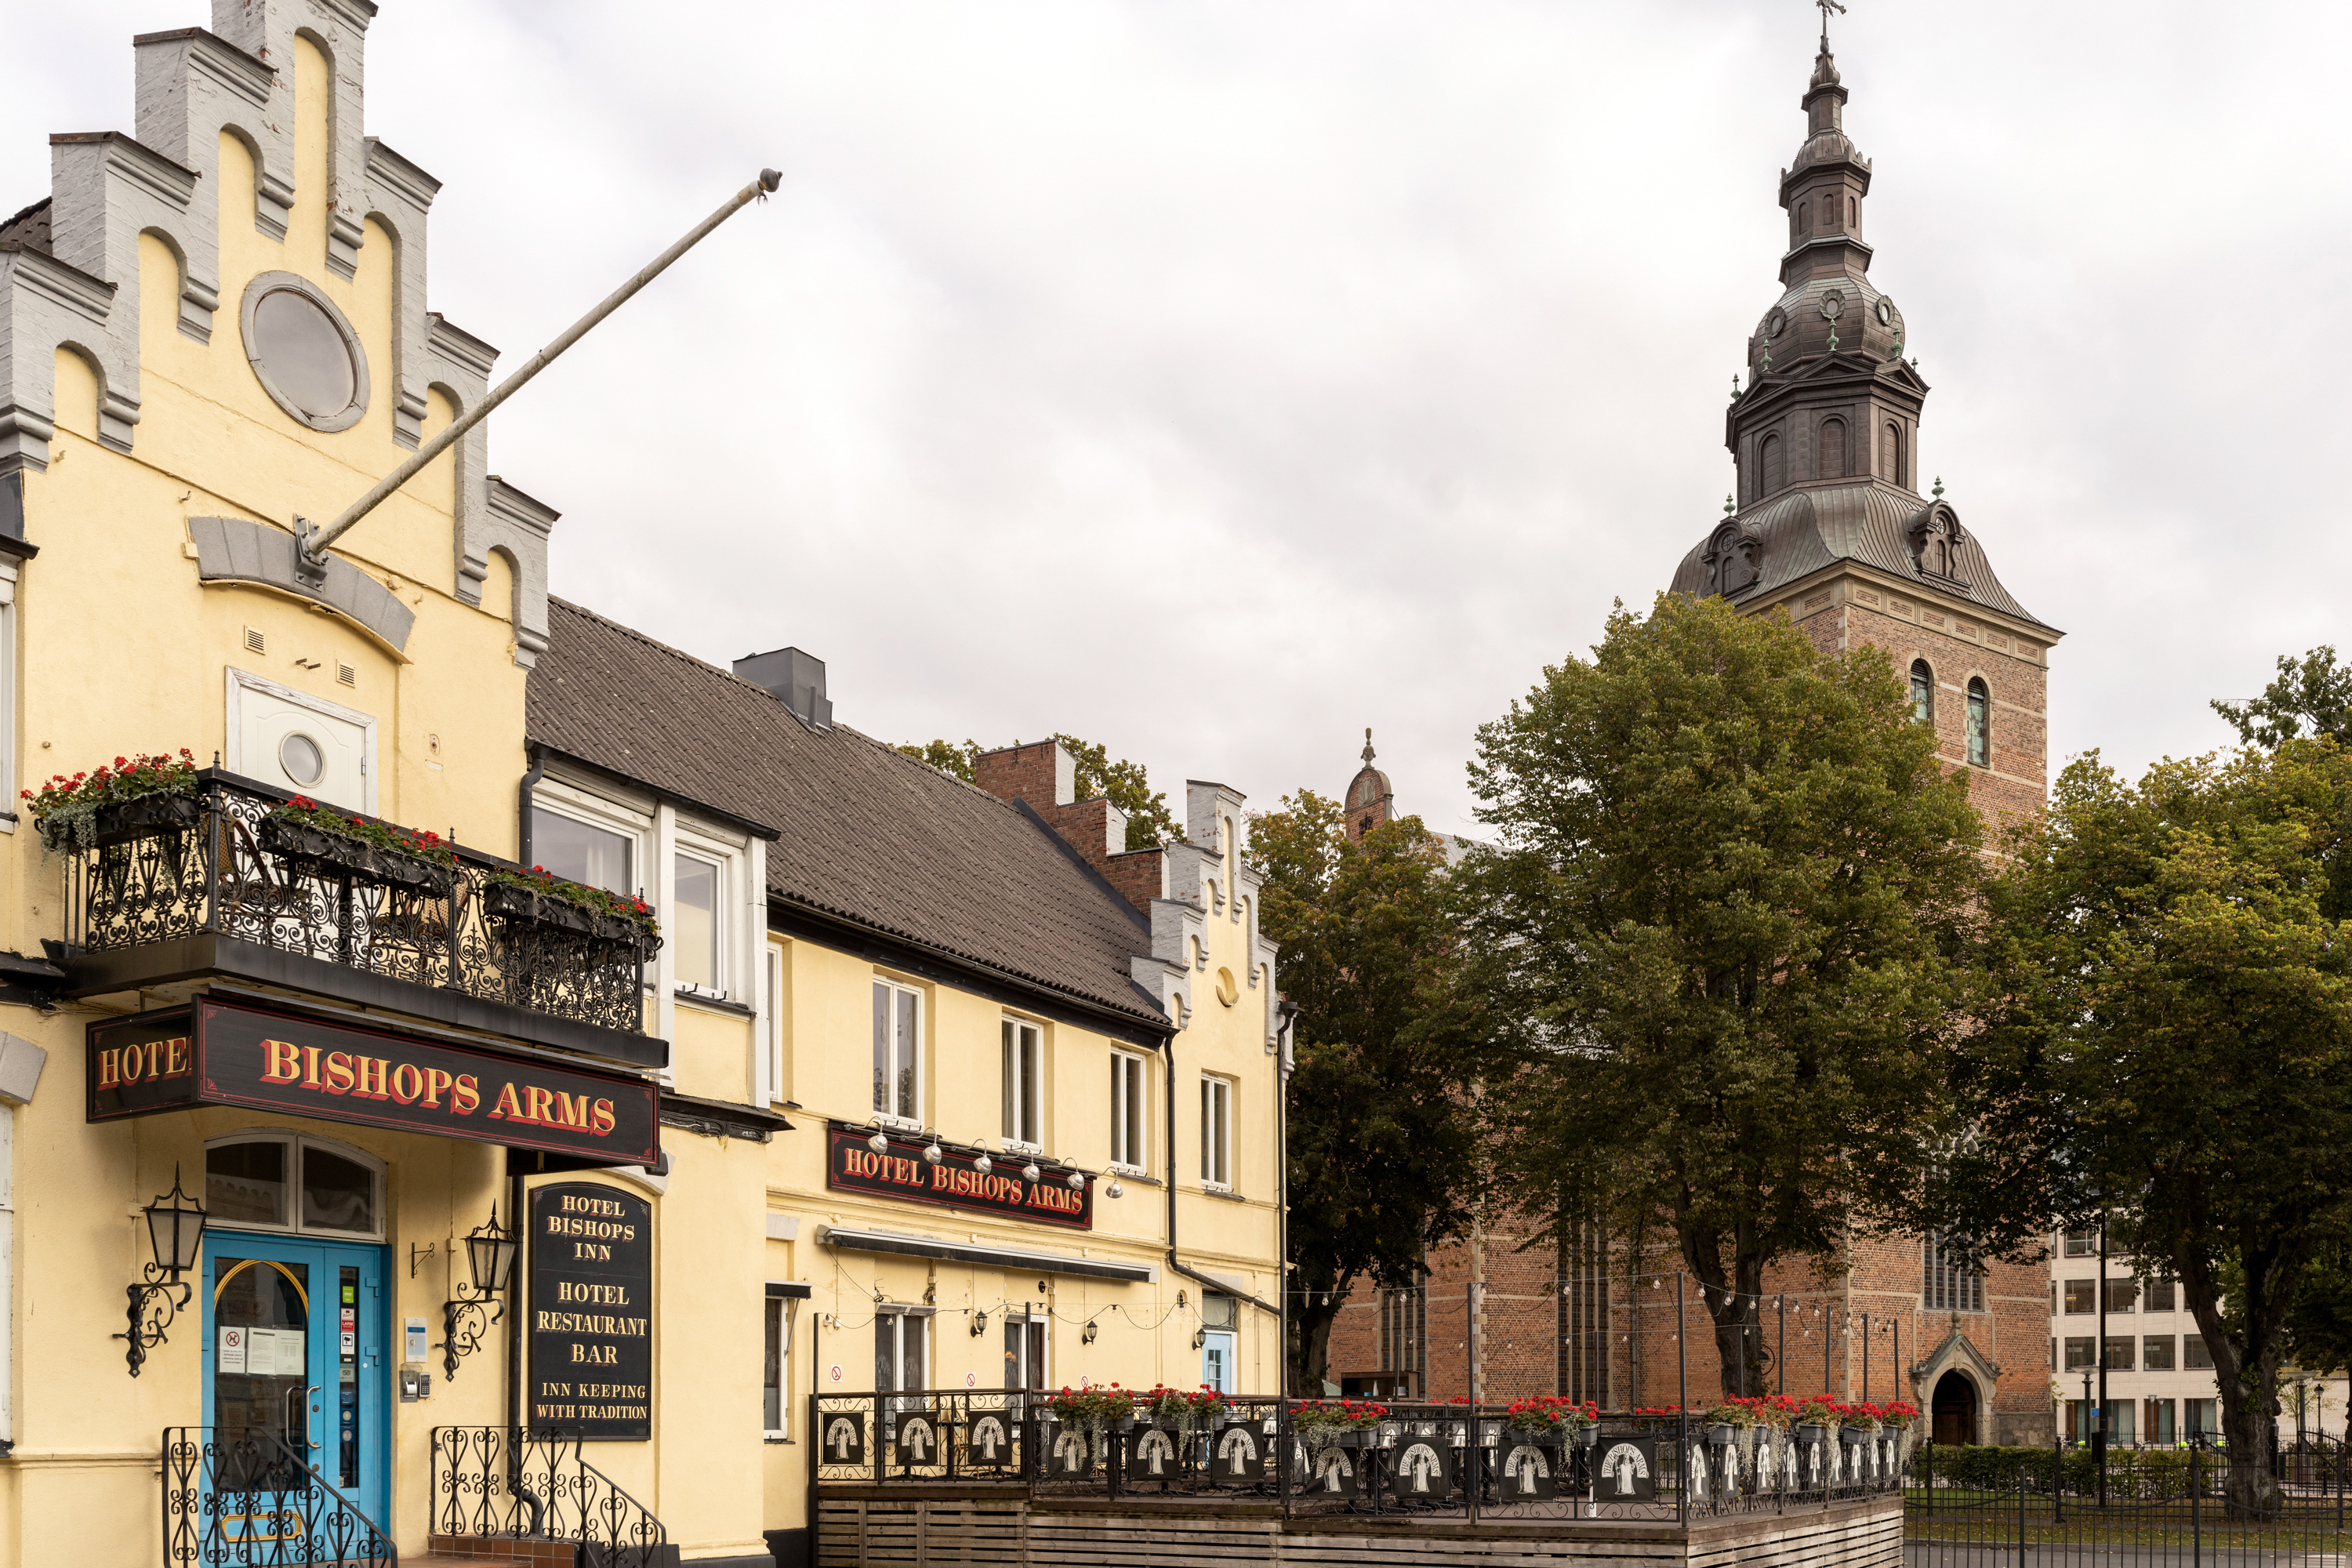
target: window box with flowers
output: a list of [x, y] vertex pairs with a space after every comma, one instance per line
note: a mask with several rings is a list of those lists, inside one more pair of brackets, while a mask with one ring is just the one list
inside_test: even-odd
[[38, 789], [21, 792], [45, 848], [50, 852], [98, 848], [161, 834], [174, 834], [192, 828], [199, 819], [201, 806], [195, 796], [196, 769], [193, 754], [184, 747], [174, 756], [143, 753], [116, 757], [111, 764], [70, 775], [56, 774]]
[[494, 871], [483, 894], [484, 912], [496, 917], [585, 933], [606, 941], [641, 944], [650, 952], [660, 946], [657, 923], [651, 907], [641, 900], [565, 880], [536, 866], [526, 871]]
[[1378, 1403], [1344, 1398], [1339, 1400], [1307, 1402], [1293, 1408], [1292, 1426], [1313, 1455], [1332, 1447], [1360, 1448], [1374, 1437], [1379, 1424], [1390, 1415], [1387, 1407]]
[[433, 900], [449, 897], [456, 877], [455, 854], [447, 843], [429, 831], [413, 832], [324, 806], [298, 795], [263, 816], [256, 826], [256, 837], [264, 848], [301, 864]]
[[1598, 1439], [1599, 1406], [1593, 1400], [1579, 1402], [1561, 1395], [1535, 1395], [1515, 1401], [1507, 1408], [1507, 1423], [1520, 1433], [1533, 1434], [1539, 1445], [1565, 1442], [1580, 1447], [1591, 1447]]
[[1181, 1454], [1195, 1435], [1208, 1430], [1226, 1404], [1222, 1394], [1205, 1386], [1189, 1392], [1156, 1384], [1152, 1389], [1139, 1395], [1143, 1415], [1153, 1425], [1176, 1437]]

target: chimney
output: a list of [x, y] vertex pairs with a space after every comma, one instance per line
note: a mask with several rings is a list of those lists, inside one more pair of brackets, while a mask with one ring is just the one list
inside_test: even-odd
[[983, 752], [974, 759], [974, 779], [979, 787], [1006, 801], [1025, 800], [1034, 808], [1047, 814], [1055, 806], [1071, 804], [1075, 796], [1075, 757], [1057, 741], [1048, 741]]
[[740, 658], [732, 666], [735, 676], [766, 689], [804, 723], [819, 731], [832, 728], [832, 705], [826, 694], [826, 663], [793, 647]]

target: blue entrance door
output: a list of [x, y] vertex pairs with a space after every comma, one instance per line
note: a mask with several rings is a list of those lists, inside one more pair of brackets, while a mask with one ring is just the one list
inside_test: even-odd
[[219, 1230], [207, 1230], [204, 1278], [204, 1419], [207, 1431], [204, 1516], [207, 1545], [224, 1548], [233, 1562], [259, 1548], [273, 1561], [301, 1562], [349, 1549], [353, 1530], [364, 1531], [318, 1481], [321, 1480], [379, 1527], [387, 1523], [389, 1424], [383, 1247]]

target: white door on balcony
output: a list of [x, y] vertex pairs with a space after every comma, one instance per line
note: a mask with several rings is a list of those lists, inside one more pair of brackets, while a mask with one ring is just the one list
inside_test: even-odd
[[269, 682], [242, 671], [230, 670], [228, 733], [232, 745], [226, 763], [231, 772], [347, 810], [373, 814], [376, 809], [373, 772], [373, 718]]

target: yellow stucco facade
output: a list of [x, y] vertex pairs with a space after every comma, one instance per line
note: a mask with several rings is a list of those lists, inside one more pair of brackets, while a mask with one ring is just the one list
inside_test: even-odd
[[[283, 1252], [311, 1334], [337, 1331], [311, 1295], [341, 1268], [362, 1268], [337, 1347], [298, 1339], [310, 1372], [285, 1373], [314, 1461], [329, 1461], [345, 1390], [379, 1521], [411, 1556], [446, 1529], [436, 1504], [435, 1431], [508, 1426], [517, 1332], [545, 1302], [521, 1301], [446, 1374], [444, 1307], [468, 1276], [467, 1237], [528, 1188], [586, 1182], [650, 1208], [650, 1366], [648, 1436], [585, 1444], [583, 1458], [658, 1520], [685, 1561], [767, 1561], [773, 1533], [807, 1525], [811, 1396], [876, 1386], [877, 1317], [918, 1325], [921, 1383], [942, 1389], [1006, 1387], [1007, 1320], [1034, 1321], [1043, 1363], [1013, 1369], [1026, 1384], [1277, 1387], [1280, 1065], [1270, 952], [1244, 910], [1240, 797], [1202, 785], [1158, 892], [1135, 912], [1136, 1005], [1118, 1017], [939, 952], [906, 953], [771, 915], [765, 854], [779, 832], [533, 751], [525, 719], [532, 665], [547, 647], [544, 508], [486, 480], [478, 433], [421, 474], [333, 547], [372, 596], [365, 619], [292, 581], [221, 566], [223, 541], [289, 538], [294, 518], [331, 519], [484, 391], [488, 351], [422, 308], [422, 212], [433, 182], [358, 132], [364, 0], [223, 0], [211, 34], [141, 41], [141, 139], [67, 144], [49, 212], [0, 231], [0, 306], [11, 310], [0, 454], [17, 531], [1, 540], [7, 793], [140, 751], [175, 752], [281, 791], [303, 782], [284, 726], [314, 722], [355, 761], [312, 792], [334, 805], [509, 860], [535, 808], [603, 824], [633, 845], [635, 878], [669, 936], [621, 1019], [560, 998], [482, 1004], [354, 951], [457, 938], [458, 914], [405, 906], [291, 967], [247, 942], [245, 959], [143, 963], [186, 933], [116, 931], [106, 967], [75, 946], [134, 855], [44, 847], [28, 812], [1, 825], [0, 1116], [7, 1451], [0, 1459], [0, 1563], [156, 1561], [173, 1477], [159, 1435], [226, 1419], [224, 1258]], [[661, 1166], [596, 1168], [431, 1131], [250, 1105], [205, 1104], [92, 1121], [90, 1027], [229, 994], [524, 1064], [583, 1067], [659, 1093]], [[988, 1143], [1007, 1168], [1032, 1156], [1004, 1143], [1007, 1021], [1034, 1030], [1042, 1066], [1025, 1092], [1049, 1164], [1091, 1181], [1088, 1228], [845, 1190], [833, 1178], [831, 1128], [877, 1128], [871, 1051], [877, 982], [919, 998], [919, 1102], [887, 1131], [898, 1152]], [[369, 389], [348, 427], [324, 431], [292, 416], [250, 363], [240, 304], [268, 274], [296, 277], [349, 324]], [[132, 1377], [125, 1365], [125, 1294], [152, 1259], [142, 1208], [177, 1182], [212, 1212], [199, 1287]], [[723, 933], [682, 942], [680, 872], [715, 867]], [[253, 1166], [247, 1144], [287, 1150], [278, 1197], [253, 1197]], [[833, 1237], [882, 1234], [958, 1249], [952, 1258], [872, 1250]], [[1113, 1060], [1142, 1103], [1113, 1149]], [[307, 1161], [354, 1176], [311, 1205]], [[423, 1397], [403, 1398], [403, 1368], [430, 1378]]]

